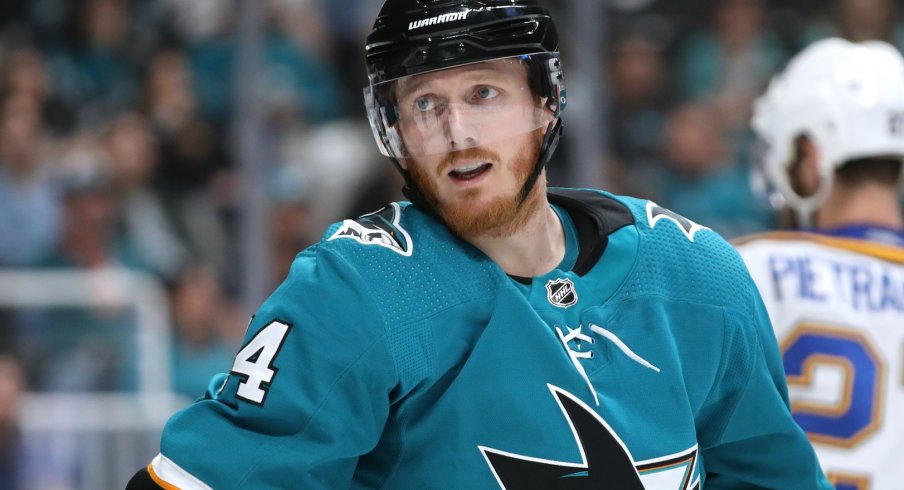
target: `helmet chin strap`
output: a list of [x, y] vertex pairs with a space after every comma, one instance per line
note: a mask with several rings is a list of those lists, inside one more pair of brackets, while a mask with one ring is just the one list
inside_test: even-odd
[[563, 124], [561, 118], [557, 117], [554, 121], [550, 122], [541, 144], [541, 149], [540, 154], [532, 172], [522, 188], [519, 199], [519, 204], [524, 202], [535, 185], [540, 175], [547, 164], [558, 145], [563, 131]]
[[435, 209], [424, 197], [420, 190], [410, 177], [407, 171], [402, 170], [403, 177], [405, 181], [402, 192], [405, 197], [421, 210], [431, 215], [438, 216], [438, 214]]
[[390, 158], [396, 168], [402, 176], [404, 180], [404, 184], [402, 188], [403, 195], [411, 202], [421, 210], [431, 215], [438, 216], [437, 212], [431, 204], [427, 201], [407, 170], [402, 166], [396, 158]]

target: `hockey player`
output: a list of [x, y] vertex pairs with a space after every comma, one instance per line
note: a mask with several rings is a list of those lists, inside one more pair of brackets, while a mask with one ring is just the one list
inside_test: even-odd
[[379, 212], [333, 225], [320, 243], [300, 253], [287, 278], [255, 315], [229, 374], [213, 380], [206, 397], [172, 417], [164, 430], [160, 454], [131, 481], [130, 488], [209, 488], [573, 489], [582, 488], [645, 489], [744, 488], [801, 489], [828, 488], [808, 440], [791, 417], [777, 343], [757, 292], [736, 252], [714, 233], [650, 202], [589, 190], [547, 189], [544, 169], [559, 140], [566, 101], [556, 30], [547, 11], [530, 0], [387, 0], [367, 41], [368, 86], [364, 96], [378, 146], [402, 171], [411, 203], [394, 203]]
[[839, 39], [827, 39], [814, 43], [796, 56], [757, 102], [752, 127], [763, 141], [762, 170], [774, 203], [790, 207], [802, 228], [796, 232], [776, 232], [739, 240], [739, 248], [759, 288], [780, 342], [795, 418], [812, 440], [829, 479], [840, 490], [884, 490], [900, 488], [904, 473], [900, 461], [904, 446], [904, 330], [904, 225], [897, 196], [904, 150], [904, 58], [886, 42], [853, 43]]

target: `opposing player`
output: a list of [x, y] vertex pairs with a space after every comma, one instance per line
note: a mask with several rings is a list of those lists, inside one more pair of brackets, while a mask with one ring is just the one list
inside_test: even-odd
[[808, 440], [791, 417], [777, 345], [760, 299], [737, 253], [714, 233], [649, 202], [587, 190], [547, 189], [544, 169], [560, 137], [565, 96], [556, 30], [547, 11], [530, 0], [387, 0], [367, 41], [368, 86], [365, 100], [378, 144], [404, 175], [411, 203], [394, 203], [379, 212], [333, 225], [320, 243], [300, 253], [285, 282], [256, 313], [229, 375], [215, 380], [206, 398], [172, 417], [164, 431], [160, 454], [134, 478], [129, 488], [258, 488], [527, 489], [588, 488], [649, 489], [740, 488], [805, 489], [828, 488]]
[[904, 275], [904, 227], [897, 195], [904, 152], [904, 58], [891, 46], [882, 42], [851, 43], [837, 38], [816, 42], [793, 59], [755, 106], [753, 127], [764, 143], [763, 168], [766, 181], [774, 191], [773, 202], [790, 206], [803, 228], [796, 232], [775, 232], [738, 241], [739, 248], [761, 292], [779, 339], [792, 400], [793, 416], [813, 441], [825, 471], [838, 490], [900, 489], [904, 471], [900, 463], [904, 448]]

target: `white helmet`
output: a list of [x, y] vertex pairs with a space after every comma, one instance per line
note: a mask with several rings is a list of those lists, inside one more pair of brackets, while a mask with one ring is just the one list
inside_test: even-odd
[[[761, 186], [771, 188], [770, 202], [775, 206], [791, 206], [806, 223], [810, 216], [824, 201], [831, 187], [835, 169], [852, 160], [870, 157], [904, 157], [904, 57], [888, 43], [877, 41], [854, 43], [838, 38], [830, 38], [813, 43], [790, 61], [786, 69], [773, 78], [766, 93], [755, 102], [752, 126], [760, 140], [760, 153], [757, 163], [762, 173]], [[795, 140], [802, 135], [808, 136], [819, 148], [820, 187], [814, 195], [805, 197], [795, 192], [790, 183], [788, 172], [795, 154]]]

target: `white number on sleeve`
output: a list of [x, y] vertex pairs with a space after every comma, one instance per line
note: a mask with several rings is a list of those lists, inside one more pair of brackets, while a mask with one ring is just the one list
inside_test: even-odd
[[237, 397], [262, 406], [270, 385], [278, 370], [273, 365], [274, 359], [279, 352], [290, 329], [289, 325], [277, 321], [273, 321], [258, 332], [237, 354], [231, 373], [239, 376], [244, 379], [238, 384]]

